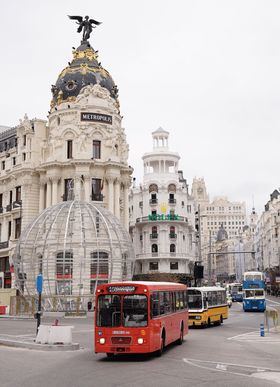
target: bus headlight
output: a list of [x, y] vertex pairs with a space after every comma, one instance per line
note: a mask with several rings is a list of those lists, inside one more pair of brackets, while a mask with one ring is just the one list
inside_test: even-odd
[[138, 338], [138, 344], [143, 344], [144, 340], [143, 338]]
[[100, 338], [99, 342], [101, 343], [99, 344], [105, 344], [105, 338]]
[[195, 316], [195, 318], [196, 320], [200, 320], [201, 318], [201, 316]]

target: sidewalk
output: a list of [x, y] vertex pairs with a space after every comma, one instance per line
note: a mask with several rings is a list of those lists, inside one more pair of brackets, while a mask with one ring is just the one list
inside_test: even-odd
[[0, 335], [0, 345], [17, 348], [22, 348], [34, 350], [49, 351], [71, 351], [80, 349], [80, 345], [78, 343], [68, 344], [52, 344], [54, 345], [46, 344], [42, 344], [36, 343], [34, 335], [29, 334], [27, 335], [9, 335]]

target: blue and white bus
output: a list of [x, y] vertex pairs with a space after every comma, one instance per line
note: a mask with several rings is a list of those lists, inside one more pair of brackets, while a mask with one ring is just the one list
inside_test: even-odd
[[227, 287], [229, 287], [229, 291], [233, 302], [242, 302], [243, 298], [243, 293], [242, 284], [240, 283], [232, 283]]
[[265, 291], [265, 286], [264, 277], [263, 273], [259, 272], [250, 272], [244, 272], [243, 291], [243, 311], [259, 311], [264, 312], [266, 308]]

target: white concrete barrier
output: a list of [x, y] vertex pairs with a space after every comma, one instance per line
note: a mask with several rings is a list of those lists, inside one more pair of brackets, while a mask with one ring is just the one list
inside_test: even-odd
[[36, 337], [36, 343], [47, 344], [72, 344], [72, 330], [73, 326], [54, 326], [40, 325], [39, 328], [38, 333]]

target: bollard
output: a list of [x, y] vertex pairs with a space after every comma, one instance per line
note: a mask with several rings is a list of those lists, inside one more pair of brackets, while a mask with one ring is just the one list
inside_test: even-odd
[[260, 324], [260, 336], [263, 337], [265, 336], [264, 325], [265, 324]]

